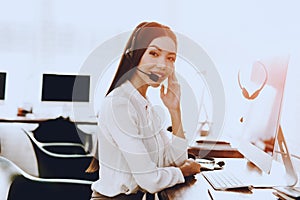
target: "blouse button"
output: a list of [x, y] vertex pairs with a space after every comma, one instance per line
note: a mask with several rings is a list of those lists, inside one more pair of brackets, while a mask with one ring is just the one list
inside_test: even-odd
[[121, 188], [124, 192], [129, 192], [129, 188], [124, 185], [122, 185]]

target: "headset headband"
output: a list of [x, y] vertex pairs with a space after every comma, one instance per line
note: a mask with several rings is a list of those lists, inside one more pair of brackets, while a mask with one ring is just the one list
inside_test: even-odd
[[259, 63], [262, 67], [265, 73], [265, 77], [264, 81], [258, 90], [257, 90], [250, 96], [248, 92], [245, 88], [246, 87], [243, 87], [240, 81], [240, 71], [239, 69], [238, 76], [238, 83], [240, 88], [241, 88], [243, 96], [247, 99], [252, 100], [256, 98], [259, 94], [262, 89], [263, 89], [267, 82], [268, 78], [268, 74], [267, 70], [265, 66], [262, 62], [258, 61], [256, 62]]

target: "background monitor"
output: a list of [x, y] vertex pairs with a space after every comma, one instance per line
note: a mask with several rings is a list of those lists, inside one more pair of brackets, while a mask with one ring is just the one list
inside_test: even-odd
[[6, 82], [6, 73], [4, 72], [0, 72], [0, 100], [5, 100], [5, 96]]
[[90, 76], [88, 75], [73, 75], [53, 74], [43, 74], [42, 83], [42, 91], [41, 100], [44, 101], [49, 101], [70, 102], [89, 102], [90, 86]]
[[[267, 81], [263, 89], [259, 93], [257, 97], [250, 100], [245, 98], [245, 103], [248, 103], [248, 108], [245, 112], [245, 116], [243, 116], [243, 130], [240, 137], [238, 149], [246, 158], [257, 166], [266, 173], [270, 173], [272, 165], [274, 149], [275, 149], [276, 139], [280, 123], [280, 117], [287, 71], [288, 63], [288, 58], [274, 58], [271, 60], [267, 60], [261, 61], [264, 65], [267, 71], [268, 75]], [[259, 86], [264, 79], [265, 75], [261, 66], [254, 64], [252, 69], [251, 80]]]

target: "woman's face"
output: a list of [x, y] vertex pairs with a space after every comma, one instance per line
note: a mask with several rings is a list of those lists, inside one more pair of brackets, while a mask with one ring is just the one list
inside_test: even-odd
[[137, 70], [136, 72], [139, 77], [146, 83], [154, 87], [158, 87], [174, 70], [174, 63], [176, 59], [176, 44], [170, 37], [165, 36], [159, 37], [154, 39], [149, 45], [142, 57], [137, 67], [141, 70], [148, 74], [156, 74], [159, 78], [157, 82], [152, 80], [146, 75], [142, 73]]

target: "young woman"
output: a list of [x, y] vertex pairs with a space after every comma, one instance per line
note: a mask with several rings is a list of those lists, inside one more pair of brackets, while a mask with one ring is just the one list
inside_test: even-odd
[[[168, 27], [155, 22], [143, 22], [136, 27], [128, 41], [112, 83], [103, 102], [99, 117], [99, 125], [100, 131], [98, 135], [99, 146], [98, 151], [100, 168], [99, 173], [100, 179], [92, 184], [92, 200], [109, 199], [142, 199], [144, 192], [155, 193], [176, 184], [184, 182], [184, 177], [200, 173], [200, 165], [192, 160], [187, 159], [187, 143], [184, 133], [181, 118], [180, 95], [180, 87], [176, 78], [174, 63], [176, 59], [177, 45], [176, 35]], [[146, 94], [149, 87], [160, 87], [160, 97], [170, 114], [172, 125], [172, 133], [165, 130], [163, 126], [163, 121], [149, 101]], [[168, 83], [167, 89], [161, 84], [166, 78]]]

